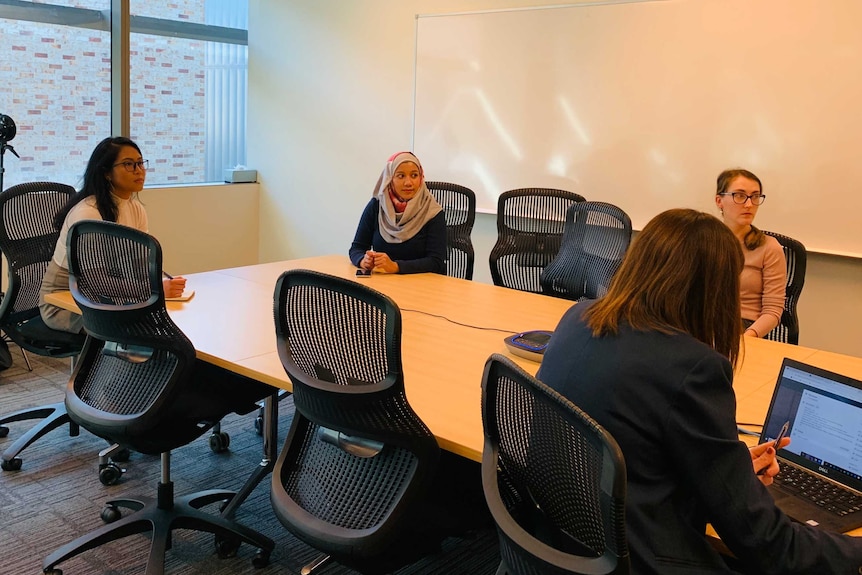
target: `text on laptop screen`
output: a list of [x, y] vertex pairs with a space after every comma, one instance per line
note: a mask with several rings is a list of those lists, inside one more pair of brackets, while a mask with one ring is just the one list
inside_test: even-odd
[[827, 372], [806, 366], [800, 368], [789, 365], [786, 359], [764, 430], [764, 437], [768, 440], [776, 437], [785, 421], [790, 421], [789, 434], [793, 442], [785, 449], [781, 450], [781, 455], [797, 462], [807, 463], [821, 472], [831, 476], [835, 470], [857, 480], [862, 480], [862, 390], [843, 381], [859, 383], [839, 376], [842, 382]]

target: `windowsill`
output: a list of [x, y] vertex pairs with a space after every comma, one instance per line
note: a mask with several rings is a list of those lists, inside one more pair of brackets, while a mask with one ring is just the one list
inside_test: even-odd
[[164, 183], [145, 185], [144, 189], [188, 188], [218, 187], [227, 186], [241, 186], [258, 185], [260, 182], [252, 182], [232, 183], [215, 181], [213, 182], [189, 183], [178, 183], [174, 184], [170, 183]]

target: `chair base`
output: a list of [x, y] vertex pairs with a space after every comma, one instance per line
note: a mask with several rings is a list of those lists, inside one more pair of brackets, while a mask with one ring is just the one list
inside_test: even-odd
[[21, 468], [22, 460], [17, 457], [25, 448], [44, 435], [56, 428], [68, 423], [70, 437], [78, 436], [80, 432], [78, 424], [72, 422], [67, 413], [66, 408], [63, 402], [20, 410], [6, 415], [0, 419], [0, 437], [5, 437], [10, 430], [4, 425], [9, 423], [34, 419], [42, 419], [42, 421], [27, 431], [3, 452], [0, 467], [6, 471], [15, 471]]
[[[275, 543], [271, 539], [253, 530], [221, 516], [199, 511], [203, 506], [231, 499], [235, 492], [223, 490], [208, 490], [173, 498], [173, 482], [159, 483], [159, 493], [157, 498], [119, 499], [108, 501], [101, 517], [110, 523], [59, 548], [43, 561], [43, 573], [57, 573], [56, 565], [83, 552], [136, 533], [151, 532], [151, 545], [145, 573], [149, 575], [163, 575], [165, 554], [171, 547], [171, 537], [173, 529], [188, 529], [213, 533], [216, 537], [216, 547], [221, 557], [232, 557], [241, 541], [259, 547], [259, 552], [252, 562], [256, 569], [267, 565]], [[119, 507], [133, 509], [133, 513], [125, 517], [119, 518]]]

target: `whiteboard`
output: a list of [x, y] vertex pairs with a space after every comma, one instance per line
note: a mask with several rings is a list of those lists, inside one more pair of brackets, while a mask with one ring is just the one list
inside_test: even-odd
[[413, 147], [430, 179], [454, 182], [474, 189], [479, 211], [495, 211], [498, 194], [519, 187], [551, 187], [573, 191], [593, 200], [614, 203], [628, 212], [637, 230], [660, 211], [676, 207], [689, 207], [717, 214], [714, 201], [716, 175], [725, 168], [744, 167], [760, 176], [767, 199], [757, 214], [756, 226], [800, 239], [810, 251], [862, 256], [862, 0], [655, 0], [438, 15], [417, 16]]

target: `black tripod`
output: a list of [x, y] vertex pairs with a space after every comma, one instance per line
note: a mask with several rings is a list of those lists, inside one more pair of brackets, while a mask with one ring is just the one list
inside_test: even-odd
[[4, 191], [3, 190], [3, 177], [5, 172], [4, 161], [4, 156], [6, 151], [8, 150], [12, 152], [12, 154], [19, 158], [20, 157], [11, 145], [1, 140], [0, 141], [0, 192]]
[[7, 149], [20, 159], [17, 153], [12, 146], [7, 143], [15, 137], [17, 130], [14, 120], [6, 114], [0, 114], [0, 192], [3, 192], [3, 178], [5, 170], [3, 163], [5, 153]]
[[[5, 171], [4, 162], [5, 153], [8, 149], [13, 154], [20, 159], [20, 157], [11, 145], [7, 144], [16, 136], [16, 127], [12, 118], [4, 114], [0, 114], [0, 192], [4, 191], [3, 180]], [[0, 338], [0, 369], [11, 366], [11, 359], [6, 342], [6, 336], [4, 332]], [[0, 286], [2, 286], [2, 265], [0, 265]], [[2, 298], [2, 292], [0, 292], [0, 298]]]

